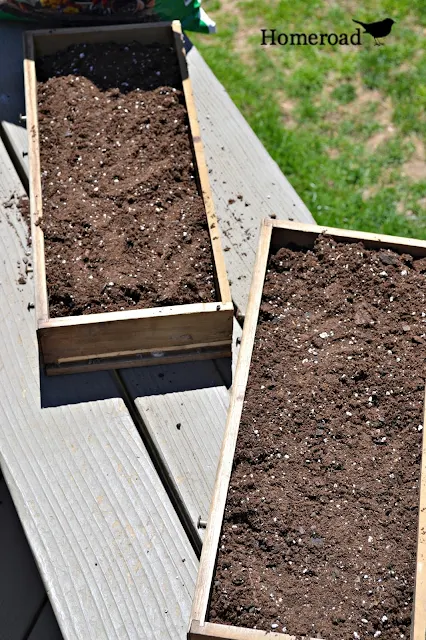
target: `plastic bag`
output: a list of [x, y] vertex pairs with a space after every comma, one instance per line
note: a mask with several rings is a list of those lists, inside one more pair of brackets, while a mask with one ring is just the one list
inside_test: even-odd
[[80, 26], [144, 22], [165, 21], [179, 19], [184, 30], [208, 33], [215, 31], [215, 24], [202, 9], [200, 0], [50, 0], [0, 0], [0, 20], [5, 19], [26, 20], [39, 22], [44, 26]]

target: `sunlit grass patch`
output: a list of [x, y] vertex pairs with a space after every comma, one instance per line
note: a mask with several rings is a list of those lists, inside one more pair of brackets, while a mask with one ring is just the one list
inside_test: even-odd
[[[426, 140], [426, 3], [418, 0], [408, 3], [398, 0], [372, 0], [355, 3], [351, 0], [332, 3], [325, 0], [283, 2], [278, 0], [204, 0], [205, 9], [218, 21], [218, 35], [209, 37], [197, 36], [193, 38], [204, 57], [266, 147], [312, 212], [318, 222], [387, 233], [426, 237], [426, 183], [424, 151]], [[367, 34], [361, 36], [362, 46], [261, 46], [261, 28], [287, 33], [354, 32], [358, 27], [351, 20], [373, 21], [391, 16], [396, 22], [383, 47], [375, 46], [372, 37]]]

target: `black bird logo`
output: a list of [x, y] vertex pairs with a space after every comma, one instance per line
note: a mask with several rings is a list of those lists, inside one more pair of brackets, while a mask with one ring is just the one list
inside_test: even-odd
[[384, 44], [377, 39], [383, 38], [390, 34], [392, 27], [395, 22], [392, 18], [387, 18], [383, 20], [371, 23], [366, 23], [353, 19], [353, 23], [354, 22], [361, 25], [365, 29], [364, 33], [368, 33], [371, 34], [375, 41], [375, 45], [381, 46], [380, 45]]

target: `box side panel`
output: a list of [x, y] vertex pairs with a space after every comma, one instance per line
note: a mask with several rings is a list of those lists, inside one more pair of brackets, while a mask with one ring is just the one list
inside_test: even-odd
[[48, 55], [64, 49], [74, 44], [89, 43], [100, 43], [105, 42], [128, 43], [134, 41], [140, 42], [144, 44], [150, 44], [155, 42], [173, 45], [173, 37], [171, 27], [171, 23], [148, 23], [149, 24], [100, 27], [96, 28], [92, 27], [88, 27], [72, 29], [57, 29], [29, 32], [33, 35], [35, 52], [36, 57], [44, 55]]
[[342, 242], [363, 242], [367, 248], [376, 249], [391, 249], [401, 254], [408, 253], [415, 257], [422, 257], [426, 256], [426, 242], [419, 240], [395, 236], [391, 236], [359, 232], [350, 230], [337, 229], [326, 227], [319, 227], [315, 225], [308, 225], [284, 223], [278, 224], [274, 221], [271, 243], [271, 251], [293, 244], [297, 246], [312, 248], [319, 234], [324, 233], [333, 237]]
[[206, 639], [215, 640], [297, 640], [296, 636], [270, 631], [264, 631], [226, 625], [211, 623], [207, 623], [200, 625], [198, 621], [193, 621], [188, 634], [188, 640], [202, 640]]
[[37, 224], [42, 215], [42, 202], [40, 168], [38, 124], [37, 109], [37, 88], [34, 55], [34, 45], [31, 33], [26, 33], [24, 37], [24, 76], [29, 158], [29, 174], [31, 227], [31, 234], [33, 242], [33, 254], [35, 289], [35, 304], [37, 321], [44, 321], [48, 319], [48, 301], [46, 284], [44, 250], [44, 239], [42, 230]]
[[261, 231], [259, 246], [252, 281], [248, 306], [236, 372], [233, 383], [225, 433], [220, 455], [215, 484], [199, 568], [192, 612], [192, 619], [204, 624], [206, 618], [223, 517], [240, 421], [254, 342], [266, 268], [268, 258], [271, 233], [271, 227], [263, 223]]
[[414, 600], [413, 604], [412, 627], [411, 640], [425, 640], [426, 634], [426, 467], [426, 438], [425, 434], [426, 424], [426, 396], [425, 394], [424, 416], [423, 423], [422, 446], [420, 485], [419, 513], [416, 570]]
[[204, 151], [191, 83], [188, 72], [187, 64], [180, 23], [175, 20], [173, 27], [175, 48], [179, 62], [192, 139], [193, 152], [198, 176], [198, 187], [203, 199], [207, 217], [215, 271], [216, 288], [220, 301], [231, 302], [231, 293], [227, 275], [218, 222], [216, 216]]
[[47, 376], [81, 373], [96, 371], [103, 371], [115, 369], [123, 369], [137, 367], [176, 364], [181, 363], [215, 359], [232, 358], [232, 353], [231, 344], [217, 346], [213, 345], [202, 347], [193, 347], [181, 350], [177, 349], [167, 351], [159, 352], [140, 353], [127, 356], [118, 356], [110, 358], [100, 358], [79, 360], [57, 365], [56, 364], [46, 365], [45, 369]]
[[39, 340], [45, 365], [77, 362], [85, 359], [112, 358], [155, 352], [159, 358], [161, 353], [175, 350], [198, 349], [208, 346], [230, 346], [232, 338], [232, 310], [226, 310], [157, 316], [132, 319], [126, 318], [122, 320], [105, 321], [65, 326], [46, 326], [38, 330]]

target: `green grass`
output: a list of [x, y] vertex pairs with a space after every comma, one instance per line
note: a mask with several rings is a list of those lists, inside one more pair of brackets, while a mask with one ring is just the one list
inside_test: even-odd
[[[361, 0], [354, 15], [349, 1], [307, 0], [204, 0], [204, 7], [217, 22], [218, 32], [215, 36], [194, 36], [195, 43], [214, 72], [319, 223], [394, 234], [426, 238], [426, 173], [422, 157], [426, 144], [426, 3], [422, 0]], [[356, 28], [351, 17], [366, 21], [390, 17], [397, 21], [384, 47], [376, 47], [370, 35], [362, 35], [362, 46], [261, 46], [261, 27], [287, 33], [353, 33]]]

